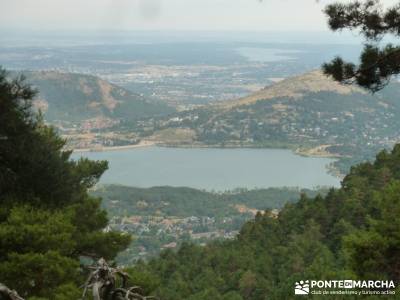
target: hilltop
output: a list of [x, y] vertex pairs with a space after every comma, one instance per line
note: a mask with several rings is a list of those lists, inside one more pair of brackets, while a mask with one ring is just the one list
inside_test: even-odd
[[356, 93], [362, 94], [366, 94], [366, 91], [357, 86], [349, 86], [343, 85], [326, 77], [320, 70], [316, 70], [296, 76], [287, 78], [272, 85], [264, 88], [248, 96], [235, 100], [230, 101], [224, 104], [225, 107], [231, 107], [252, 104], [260, 100], [266, 100], [285, 97], [296, 99], [301, 99], [311, 93], [329, 92], [341, 95], [348, 95]]
[[79, 122], [88, 119], [101, 117], [115, 119], [125, 118], [130, 120], [163, 115], [174, 111], [174, 109], [161, 102], [150, 101], [139, 95], [104, 80], [96, 76], [72, 73], [64, 73], [53, 71], [29, 71], [24, 73], [28, 82], [38, 89], [39, 93], [34, 102], [35, 107], [41, 109], [44, 114], [45, 119], [49, 121], [56, 121]]
[[163, 144], [179, 146], [248, 147], [268, 147], [293, 149], [302, 154], [341, 157], [340, 165], [346, 160], [345, 166], [339, 166], [343, 173], [350, 164], [370, 158], [380, 149], [393, 146], [400, 138], [398, 131], [400, 124], [399, 114], [400, 108], [396, 95], [400, 92], [400, 84], [395, 82], [382, 92], [373, 95], [358, 87], [342, 85], [325, 76], [319, 71], [313, 71], [302, 75], [286, 79], [238, 100], [227, 101], [217, 105], [207, 105], [197, 109], [180, 113], [175, 116], [160, 120], [150, 138]]

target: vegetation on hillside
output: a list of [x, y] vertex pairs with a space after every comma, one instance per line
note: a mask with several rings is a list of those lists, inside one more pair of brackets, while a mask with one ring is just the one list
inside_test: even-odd
[[297, 201], [300, 194], [304, 193], [311, 196], [315, 195], [319, 192], [313, 190], [296, 188], [274, 188], [249, 190], [245, 189], [240, 189], [229, 192], [221, 193], [213, 193], [186, 187], [171, 187], [167, 186], [163, 187], [141, 188], [116, 185], [106, 185], [97, 187], [90, 193], [103, 199], [102, 204], [110, 216], [120, 216], [140, 215], [144, 216], [148, 215], [171, 216], [181, 217], [200, 216], [221, 217], [239, 213], [233, 206], [239, 204], [258, 210], [273, 209], [281, 209], [286, 203]]
[[275, 188], [251, 190], [242, 189], [221, 193], [214, 193], [183, 187], [164, 187], [140, 188], [116, 185], [97, 186], [91, 193], [102, 198], [102, 204], [109, 214], [111, 219], [109, 225], [110, 229], [119, 230], [131, 234], [134, 238], [130, 246], [116, 257], [117, 264], [128, 266], [135, 264], [137, 260], [146, 260], [158, 256], [163, 248], [177, 249], [184, 242], [191, 241], [196, 244], [203, 244], [214, 240], [233, 239], [244, 223], [254, 218], [255, 214], [266, 209], [272, 209], [275, 213], [287, 203], [292, 203], [298, 200], [302, 192], [310, 196], [327, 192], [327, 189], [315, 190], [292, 188]]
[[[383, 151], [379, 153], [374, 163], [364, 163], [352, 168], [344, 180], [340, 189], [332, 190], [325, 196], [308, 197], [303, 195], [297, 203], [287, 204], [276, 219], [268, 210], [243, 226], [238, 237], [232, 241], [213, 243], [203, 247], [187, 244], [183, 245], [177, 253], [170, 251], [163, 252], [160, 257], [147, 264], [140, 264], [132, 271], [138, 275], [143, 274], [143, 282], [148, 282], [163, 299], [186, 299], [190, 300], [227, 299], [292, 299], [295, 281], [308, 279], [329, 280], [348, 279], [361, 280], [400, 280], [400, 225], [398, 217], [400, 213], [400, 145], [396, 145], [392, 152]], [[347, 295], [343, 299], [354, 299]], [[317, 295], [312, 299], [319, 299]], [[341, 295], [334, 298], [341, 299]]]
[[[222, 105], [210, 105], [194, 110], [182, 112], [173, 118], [169, 117], [150, 122], [143, 122], [142, 126], [136, 127], [132, 130], [141, 131], [143, 136], [152, 134], [157, 137], [157, 141], [174, 146], [185, 146], [190, 145], [228, 147], [262, 147], [300, 149], [304, 153], [313, 148], [323, 146], [326, 152], [321, 154], [340, 157], [333, 166], [343, 174], [347, 173], [352, 165], [373, 158], [375, 154], [383, 148], [390, 149], [400, 137], [398, 130], [400, 123], [397, 116], [400, 112], [397, 94], [400, 90], [400, 83], [393, 83], [385, 89], [374, 95], [367, 93], [357, 86], [343, 86], [325, 76], [318, 70], [288, 79], [264, 89], [245, 98]], [[168, 130], [185, 130], [193, 132], [188, 139], [174, 140], [156, 133]]]
[[69, 159], [71, 152], [63, 150], [65, 143], [52, 128], [44, 125], [40, 117], [32, 113], [32, 99], [35, 93], [21, 78], [10, 80], [4, 70], [0, 70], [0, 282], [18, 291], [20, 295], [29, 299], [46, 299], [69, 300], [78, 298], [80, 292], [78, 287], [84, 281], [80, 269], [80, 258], [84, 256], [102, 256], [109, 259], [113, 258], [130, 243], [130, 237], [116, 232], [104, 233], [103, 229], [108, 223], [106, 212], [100, 208], [100, 199], [90, 196], [87, 192], [98, 180], [107, 167], [107, 162], [82, 159], [74, 162]]
[[139, 95], [92, 75], [88, 75], [71, 73], [63, 73], [52, 71], [31, 71], [29, 72], [24, 72], [28, 82], [38, 88], [39, 92], [35, 103], [37, 107], [41, 109], [46, 120], [51, 121], [77, 122], [92, 118], [105, 117], [113, 119], [117, 119], [122, 118], [130, 120], [134, 120], [156, 116], [165, 115], [176, 110], [162, 102], [150, 101]]

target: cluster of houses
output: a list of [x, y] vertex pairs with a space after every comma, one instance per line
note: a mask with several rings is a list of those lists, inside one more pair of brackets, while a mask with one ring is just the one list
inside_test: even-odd
[[[213, 217], [205, 216], [193, 216], [182, 218], [175, 217], [145, 216], [136, 215], [128, 217], [113, 217], [110, 222], [105, 231], [120, 231], [128, 233], [134, 236], [136, 241], [134, 247], [137, 253], [133, 254], [140, 258], [149, 258], [155, 251], [159, 252], [165, 249], [174, 249], [185, 239], [203, 245], [209, 240], [218, 239], [232, 239], [240, 232], [229, 228], [229, 224], [233, 222], [233, 217], [224, 217], [217, 220]], [[158, 249], [148, 249], [144, 242], [142, 245], [141, 240], [150, 240], [155, 242], [168, 240], [168, 242], [157, 244]]]

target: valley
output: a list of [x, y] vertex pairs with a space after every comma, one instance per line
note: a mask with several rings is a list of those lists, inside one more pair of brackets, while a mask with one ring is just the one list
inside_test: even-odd
[[400, 299], [400, 1], [378, 0], [329, 1], [215, 0], [204, 1], [160, 0], [81, 1], [51, 0], [30, 1], [2, 0], [0, 4], [0, 168], [0, 300], [252, 300], [331, 299], [340, 300], [370, 298]]
[[269, 0], [135, 0], [35, 1], [1, 0], [0, 5], [0, 168], [0, 300], [293, 300], [312, 299], [319, 300], [400, 299], [400, 0], [273, 1]]
[[[224, 147], [279, 148], [290, 149], [304, 155], [320, 155], [339, 158], [331, 172], [344, 175], [351, 164], [371, 158], [376, 151], [382, 148], [389, 148], [398, 140], [395, 98], [385, 89], [385, 95], [370, 95], [361, 89], [339, 86], [313, 70], [318, 69], [324, 61], [340, 52], [351, 60], [355, 60], [359, 49], [349, 44], [329, 44], [262, 42], [262, 36], [238, 43], [226, 37], [214, 38], [206, 37], [195, 43], [178, 36], [171, 36], [170, 41], [161, 35], [150, 41], [149, 36], [132, 34], [119, 36], [117, 45], [114, 37], [108, 36], [109, 42], [101, 44], [95, 39], [85, 41], [64, 37], [62, 42], [41, 41], [45, 46], [24, 46], [11, 44], [7, 47], [0, 47], [0, 56], [3, 65], [12, 70], [21, 70], [23, 65], [29, 81], [41, 91], [35, 102], [37, 108], [41, 109], [47, 122], [55, 126], [67, 141], [70, 149], [101, 151], [110, 148], [152, 144], [177, 147]], [[391, 87], [393, 95], [399, 86], [395, 82]], [[324, 145], [324, 151], [313, 151]], [[345, 135], [339, 134], [342, 129], [347, 131]]]
[[[73, 159], [85, 157], [95, 160], [108, 160], [110, 168], [91, 192], [94, 196], [103, 198], [103, 206], [111, 217], [106, 231], [121, 231], [134, 236], [135, 240], [117, 259], [120, 264], [127, 265], [158, 256], [162, 250], [176, 250], [187, 241], [203, 246], [212, 240], [235, 239], [242, 225], [267, 209], [274, 215], [287, 203], [296, 202], [303, 191], [313, 197], [319, 192], [326, 194], [325, 186], [339, 186], [339, 180], [353, 164], [373, 158], [378, 150], [391, 147], [400, 139], [397, 96], [400, 86], [395, 80], [383, 91], [373, 95], [358, 87], [340, 85], [318, 72], [319, 65], [340, 46], [209, 43], [189, 44], [157, 44], [162, 51], [154, 52], [155, 45], [95, 46], [74, 46], [69, 48], [27, 49], [0, 48], [0, 54], [16, 75], [18, 67], [9, 51], [16, 50], [29, 70], [24, 71], [27, 81], [40, 91], [34, 101], [35, 110], [42, 112], [45, 122], [55, 127], [67, 143], [67, 149], [74, 150]], [[352, 50], [348, 46], [347, 53], [351, 56]]]
[[124, 122], [120, 124], [121, 131], [138, 131], [144, 139], [153, 141], [161, 145], [177, 147], [221, 147], [230, 148], [241, 147], [264, 148], [287, 148], [304, 155], [313, 155], [339, 158], [332, 172], [344, 174], [352, 164], [371, 158], [378, 149], [392, 147], [400, 138], [398, 130], [399, 122], [399, 107], [395, 93], [400, 90], [400, 84], [394, 81], [385, 91], [372, 95], [359, 88], [341, 85], [326, 77], [317, 70], [281, 81], [246, 97], [217, 104], [211, 104], [162, 118], [141, 121], [140, 123]]
[[326, 77], [318, 70], [281, 80], [240, 98], [203, 104], [173, 104], [166, 100], [149, 98], [132, 92], [94, 76], [50, 71], [26, 72], [27, 80], [40, 90], [34, 105], [43, 112], [45, 120], [56, 127], [68, 142], [68, 148], [84, 151], [100, 151], [122, 147], [156, 145], [172, 147], [253, 148], [279, 148], [290, 149], [302, 155], [339, 158], [331, 167], [331, 172], [336, 175], [345, 174], [350, 165], [373, 157], [374, 153], [380, 149], [392, 147], [400, 138], [398, 130], [399, 122], [397, 116], [400, 108], [394, 95], [400, 90], [400, 83], [394, 81], [383, 91], [374, 95], [368, 93], [360, 88], [341, 85]]

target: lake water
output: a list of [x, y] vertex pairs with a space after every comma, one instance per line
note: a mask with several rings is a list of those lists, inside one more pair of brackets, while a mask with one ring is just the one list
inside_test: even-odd
[[251, 61], [266, 62], [284, 61], [297, 59], [296, 54], [302, 53], [302, 51], [297, 50], [285, 49], [287, 50], [279, 49], [268, 48], [250, 47], [242, 47], [237, 49], [240, 55], [244, 56]]
[[164, 186], [185, 186], [202, 189], [219, 191], [230, 190], [237, 188], [261, 188], [291, 186], [310, 188], [318, 186], [339, 186], [339, 179], [328, 174], [325, 166], [334, 160], [326, 158], [314, 158], [298, 156], [288, 150], [274, 149], [192, 149], [152, 147], [115, 151], [74, 153], [73, 158], [78, 158], [82, 156], [95, 160], [109, 160], [109, 170], [102, 176], [101, 183], [111, 183], [141, 187]]

